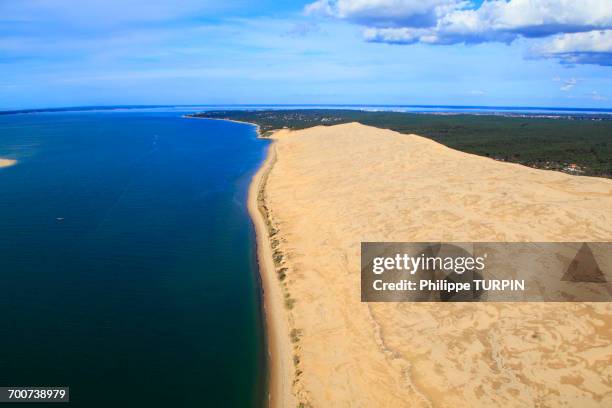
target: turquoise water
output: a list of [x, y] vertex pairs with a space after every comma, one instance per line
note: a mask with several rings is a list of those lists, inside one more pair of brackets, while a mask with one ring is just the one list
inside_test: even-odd
[[155, 407], [210, 406], [238, 407], [262, 405], [265, 382], [265, 356], [253, 230], [246, 208], [246, 193], [251, 176], [264, 158], [267, 141], [259, 140], [252, 125], [182, 118], [180, 111], [152, 111], [51, 113], [0, 116], [0, 156], [19, 160], [16, 166], [0, 169], [0, 308], [3, 320], [0, 342], [0, 385], [71, 386], [71, 406], [88, 407], [135, 406]]

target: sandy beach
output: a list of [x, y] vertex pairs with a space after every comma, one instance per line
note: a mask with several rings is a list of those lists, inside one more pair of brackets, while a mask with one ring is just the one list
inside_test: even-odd
[[354, 124], [275, 132], [268, 158], [251, 183], [248, 206], [256, 226], [260, 267], [263, 285], [270, 358], [270, 405], [274, 407], [314, 406], [395, 407], [549, 407], [566, 406], [597, 407], [612, 406], [612, 305], [608, 303], [522, 303], [518, 304], [360, 303], [360, 241], [612, 241], [612, 180], [572, 176], [497, 161], [456, 151], [425, 138]]
[[18, 162], [16, 160], [0, 158], [0, 168], [7, 167], [9, 167], [14, 165]]
[[269, 173], [276, 159], [275, 147], [271, 144], [265, 161], [253, 178], [249, 187], [248, 200], [248, 209], [255, 226], [257, 241], [257, 253], [264, 298], [266, 337], [268, 352], [268, 370], [269, 406], [274, 407], [295, 406], [295, 398], [292, 392], [293, 369], [290, 361], [291, 349], [288, 316], [284, 311], [282, 289], [276, 276], [270, 240], [270, 234], [267, 217], [267, 212], [263, 198], [263, 189]]

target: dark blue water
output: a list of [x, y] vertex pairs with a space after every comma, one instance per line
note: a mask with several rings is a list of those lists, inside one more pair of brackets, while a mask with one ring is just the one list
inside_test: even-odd
[[243, 124], [182, 118], [179, 112], [129, 111], [9, 115], [0, 117], [0, 156], [19, 160], [16, 166], [0, 169], [0, 309], [2, 320], [0, 340], [0, 385], [70, 385], [72, 406], [86, 407], [137, 406], [156, 407], [209, 406], [240, 407], [261, 405], [265, 383], [264, 341], [259, 306], [259, 293], [254, 254], [254, 235], [245, 204], [249, 179], [263, 159], [267, 142], [257, 139], [254, 128]]

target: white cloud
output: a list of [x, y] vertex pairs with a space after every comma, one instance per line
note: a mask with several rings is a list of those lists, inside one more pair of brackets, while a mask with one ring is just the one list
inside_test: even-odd
[[[316, 13], [350, 21], [365, 26], [364, 37], [367, 41], [406, 44], [418, 43], [435, 44], [498, 42], [509, 43], [520, 37], [529, 38], [540, 38], [558, 35], [537, 54], [547, 57], [576, 57], [576, 53], [610, 53], [612, 38], [610, 34], [612, 27], [612, 0], [485, 0], [478, 8], [471, 1], [449, 0], [319, 0], [305, 7], [308, 14]], [[595, 58], [574, 58], [574, 63], [599, 63]]]
[[565, 91], [569, 91], [576, 85], [578, 81], [574, 78], [569, 78], [571, 79], [566, 80], [560, 88], [560, 90]]
[[612, 65], [612, 30], [598, 30], [589, 32], [558, 35], [536, 46], [532, 50], [536, 56], [551, 58], [558, 58], [564, 63], [568, 64], [589, 63], [604, 65]]
[[596, 91], [592, 91], [590, 95], [592, 100], [599, 101], [603, 101], [608, 100], [608, 98], [600, 94]]
[[310, 14], [318, 14], [348, 20], [361, 24], [379, 27], [397, 27], [401, 26], [422, 27], [429, 27], [435, 24], [438, 18], [451, 10], [467, 5], [467, 1], [459, 0], [318, 0], [305, 6], [305, 13]]
[[296, 37], [302, 37], [307, 35], [311, 33], [317, 32], [321, 29], [317, 24], [306, 22], [296, 22], [291, 28], [286, 31], [286, 35]]

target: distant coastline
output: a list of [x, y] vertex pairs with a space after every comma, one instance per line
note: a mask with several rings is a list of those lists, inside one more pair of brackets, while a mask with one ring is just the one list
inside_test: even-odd
[[226, 121], [230, 122], [251, 125], [250, 126], [255, 126], [258, 137], [263, 137], [261, 132], [261, 128], [259, 124], [251, 122], [236, 120], [228, 119], [216, 118], [212, 118], [200, 117], [196, 115], [191, 114], [187, 114], [182, 116], [184, 117], [182, 118], [193, 119], [198, 119], [217, 120]]
[[181, 104], [177, 105], [108, 105], [80, 106], [48, 108], [29, 108], [0, 110], [0, 115], [44, 113], [59, 112], [84, 111], [130, 110], [143, 109], [162, 109], [175, 108], [184, 110], [193, 108], [194, 112], [225, 109], [232, 110], [281, 110], [304, 109], [344, 109], [370, 111], [403, 112], [431, 114], [459, 113], [470, 114], [486, 114], [519, 115], [524, 114], [544, 117], [551, 114], [557, 114], [563, 116], [590, 115], [598, 115], [609, 116], [612, 120], [612, 108], [576, 107], [553, 107], [462, 105], [388, 104], [214, 104]]

